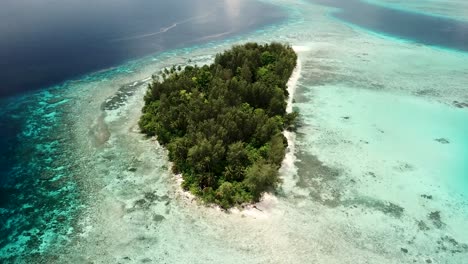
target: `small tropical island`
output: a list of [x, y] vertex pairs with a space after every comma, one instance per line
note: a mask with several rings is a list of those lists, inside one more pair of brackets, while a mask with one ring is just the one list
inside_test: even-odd
[[213, 64], [201, 66], [174, 67], [162, 71], [160, 75], [155, 75], [144, 98], [145, 104], [139, 124], [141, 131], [151, 137], [156, 136], [159, 143], [168, 150], [173, 172], [182, 175], [183, 179], [182, 187], [200, 198], [205, 202], [217, 204], [225, 209], [246, 203], [258, 202], [264, 192], [274, 189], [280, 182], [278, 170], [284, 158], [288, 142], [281, 132], [292, 127], [297, 113], [286, 113], [286, 100], [288, 96], [287, 83], [296, 65], [297, 55], [290, 46], [278, 43], [264, 44], [249, 43], [235, 46], [221, 54], [217, 54]]

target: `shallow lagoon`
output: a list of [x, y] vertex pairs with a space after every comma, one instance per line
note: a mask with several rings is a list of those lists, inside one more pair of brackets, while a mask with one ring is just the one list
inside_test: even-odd
[[[49, 262], [69, 262], [80, 263], [91, 261], [104, 263], [125, 262], [160, 262], [201, 263], [221, 261], [225, 263], [368, 263], [428, 263], [462, 263], [468, 254], [466, 226], [468, 222], [468, 206], [466, 182], [466, 156], [467, 109], [458, 107], [468, 101], [467, 87], [468, 57], [465, 53], [438, 49], [376, 34], [345, 24], [329, 15], [332, 9], [305, 1], [279, 0], [273, 2], [288, 11], [290, 19], [287, 23], [269, 27], [240, 37], [173, 51], [127, 64], [113, 70], [99, 73], [42, 94], [41, 104], [60, 106], [62, 122], [66, 122], [70, 138], [61, 139], [76, 162], [68, 171], [72, 172], [83, 202], [68, 234], [61, 240], [45, 240], [55, 246], [58, 241], [64, 245], [57, 251], [52, 249], [39, 257]], [[211, 61], [215, 53], [237, 42], [274, 40], [290, 42], [298, 50], [301, 66], [293, 107], [301, 112], [301, 126], [295, 135], [294, 155], [282, 169], [283, 186], [275, 195], [269, 195], [255, 208], [227, 213], [200, 205], [179, 191], [177, 178], [170, 174], [165, 152], [152, 140], [146, 140], [139, 134], [136, 126], [147, 79], [152, 73], [172, 64], [201, 63]], [[108, 102], [120, 102], [112, 108]], [[38, 116], [51, 115], [48, 111]]]

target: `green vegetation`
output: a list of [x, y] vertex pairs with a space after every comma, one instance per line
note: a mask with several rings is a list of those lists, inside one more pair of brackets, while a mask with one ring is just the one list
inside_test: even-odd
[[292, 125], [297, 113], [286, 114], [286, 99], [288, 95], [286, 84], [296, 65], [297, 56], [291, 47], [277, 43], [263, 45], [248, 43], [217, 55], [213, 64], [201, 66], [174, 67], [164, 70], [160, 76], [153, 76], [153, 82], [149, 85], [142, 116], [139, 124], [142, 132], [150, 136], [157, 136], [158, 141], [169, 150], [169, 155], [175, 173], [183, 173], [183, 188], [202, 198], [205, 202], [219, 204], [223, 209], [247, 202], [258, 201], [263, 192], [276, 187], [279, 182], [278, 170], [284, 157], [287, 142], [281, 132]]

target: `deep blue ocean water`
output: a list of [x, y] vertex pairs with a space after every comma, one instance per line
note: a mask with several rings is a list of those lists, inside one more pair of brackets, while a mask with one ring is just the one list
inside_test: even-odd
[[[65, 238], [68, 231], [64, 228], [73, 224], [73, 215], [80, 207], [79, 198], [73, 169], [79, 159], [66, 145], [73, 140], [68, 130], [70, 120], [65, 119], [63, 107], [71, 102], [60, 96], [60, 83], [96, 71], [119, 65], [127, 61], [175, 48], [183, 47], [244, 33], [285, 19], [285, 13], [271, 6], [248, 0], [206, 0], [194, 1], [188, 0], [160, 1], [144, 0], [136, 1], [37, 1], [29, 0], [23, 1], [5, 0], [0, 5], [0, 124], [0, 248], [16, 256], [38, 253], [46, 232]], [[468, 26], [465, 22], [387, 9], [362, 3], [356, 0], [313, 0], [320, 3], [341, 8], [340, 12], [332, 14], [337, 18], [375, 32], [439, 47], [468, 51]], [[17, 248], [10, 245], [22, 245], [22, 253]], [[47, 237], [48, 240], [60, 241], [60, 239]]]
[[423, 44], [435, 46], [442, 48], [451, 49], [468, 52], [468, 22], [435, 16], [431, 16], [418, 13], [392, 9], [374, 5], [357, 0], [312, 0], [313, 2], [339, 8], [339, 11], [333, 13], [333, 16], [343, 21], [373, 32]]
[[168, 49], [199, 42], [207, 37], [225, 33], [224, 37], [263, 25], [272, 23], [285, 16], [277, 8], [256, 2], [243, 0], [229, 1], [206, 0], [198, 1], [180, 0], [164, 1], [160, 0], [118, 1], [103, 0], [97, 1], [40, 1], [28, 0], [24, 1], [6, 0], [0, 4], [0, 77], [2, 81], [0, 96], [11, 95], [23, 91], [37, 90], [91, 72], [118, 65], [125, 61]]

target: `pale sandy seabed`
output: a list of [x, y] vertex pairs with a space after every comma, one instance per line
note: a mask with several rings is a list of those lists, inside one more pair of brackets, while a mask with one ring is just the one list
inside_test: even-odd
[[[77, 89], [68, 89], [67, 98], [76, 99], [67, 111], [72, 124], [70, 131], [76, 139], [75, 152], [81, 158], [77, 176], [87, 202], [73, 232], [69, 245], [52, 258], [50, 262], [69, 263], [464, 263], [468, 258], [468, 138], [468, 108], [458, 107], [460, 103], [468, 102], [468, 55], [452, 51], [447, 51], [382, 37], [352, 28], [330, 17], [330, 9], [302, 1], [277, 0], [270, 1], [291, 11], [291, 22], [265, 29], [237, 39], [167, 53], [118, 68], [106, 77], [91, 78], [69, 84]], [[166, 152], [153, 140], [146, 139], [139, 133], [137, 124], [148, 77], [163, 67], [178, 64], [211, 62], [214, 55], [236, 43], [274, 41], [289, 42], [299, 53], [300, 69], [297, 82], [289, 88], [295, 90], [293, 108], [299, 111], [301, 125], [296, 133], [287, 135], [293, 142], [281, 172], [284, 183], [277, 193], [268, 195], [254, 208], [226, 213], [218, 209], [201, 205], [181, 193], [176, 177], [171, 174]]]

